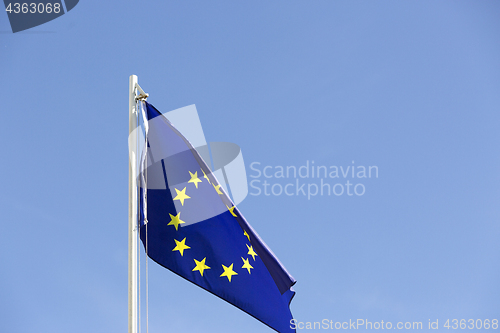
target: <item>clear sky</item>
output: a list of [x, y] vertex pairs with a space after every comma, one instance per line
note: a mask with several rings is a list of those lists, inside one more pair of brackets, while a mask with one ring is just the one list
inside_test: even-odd
[[[241, 147], [249, 178], [274, 185], [276, 191], [288, 184], [325, 184], [346, 186], [342, 195], [257, 195], [255, 187], [238, 207], [297, 281], [291, 310], [298, 322], [329, 320], [340, 322], [361, 319], [373, 322], [422, 322], [426, 332], [429, 320], [438, 321], [441, 332], [447, 319], [500, 319], [500, 172], [499, 142], [500, 136], [500, 2], [494, 1], [81, 1], [72, 11], [51, 22], [20, 33], [11, 33], [6, 13], [0, 14], [0, 73], [2, 165], [0, 255], [0, 332], [125, 332], [127, 327], [128, 77], [136, 73], [140, 84], [150, 95], [148, 101], [164, 112], [195, 103], [208, 141], [234, 142]], [[239, 310], [149, 261], [149, 327], [151, 332], [271, 332], [266, 326]], [[318, 166], [377, 167], [379, 177], [361, 178], [339, 174], [339, 178], [255, 178], [254, 168], [313, 165]], [[358, 185], [358, 194], [347, 195], [346, 182]]]

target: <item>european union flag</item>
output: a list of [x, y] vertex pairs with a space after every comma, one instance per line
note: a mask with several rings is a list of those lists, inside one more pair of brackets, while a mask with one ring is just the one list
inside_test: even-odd
[[295, 332], [290, 326], [292, 317], [289, 305], [295, 293], [291, 288], [296, 282], [244, 218], [238, 209], [232, 202], [199, 154], [189, 142], [163, 115], [150, 104], [143, 102], [140, 108], [142, 112], [146, 131], [146, 143], [142, 155], [140, 179], [140, 236], [149, 257], [161, 265], [206, 290], [234, 305], [279, 332]]

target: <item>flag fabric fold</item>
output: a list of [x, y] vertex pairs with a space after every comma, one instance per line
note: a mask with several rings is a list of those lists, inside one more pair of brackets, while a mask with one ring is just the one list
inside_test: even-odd
[[279, 332], [296, 332], [291, 327], [292, 316], [289, 306], [295, 293], [292, 288], [296, 281], [287, 271], [238, 210], [194, 147], [189, 142], [160, 112], [147, 102], [141, 102], [140, 108], [146, 133], [138, 183], [140, 192], [140, 212], [139, 216], [140, 236], [149, 257], [166, 268], [239, 308]]

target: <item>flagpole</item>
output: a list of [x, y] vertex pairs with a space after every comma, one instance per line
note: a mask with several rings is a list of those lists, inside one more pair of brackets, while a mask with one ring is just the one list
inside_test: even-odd
[[137, 161], [134, 153], [134, 149], [137, 144], [137, 139], [134, 131], [137, 126], [136, 97], [136, 87], [138, 84], [138, 79], [136, 75], [129, 76], [129, 136], [132, 135], [129, 139], [129, 190], [128, 229], [128, 333], [137, 333], [138, 300], [137, 285], [137, 248], [138, 244], [137, 229], [137, 197], [136, 174]]

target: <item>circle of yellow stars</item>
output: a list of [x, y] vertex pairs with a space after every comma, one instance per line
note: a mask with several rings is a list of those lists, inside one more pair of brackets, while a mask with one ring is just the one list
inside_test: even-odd
[[[199, 261], [193, 258], [195, 266], [192, 270], [193, 272], [198, 271], [203, 278], [204, 271], [212, 268], [206, 264], [206, 257]], [[234, 264], [233, 262], [228, 266], [221, 264], [223, 272], [219, 277], [227, 277], [229, 283], [234, 276], [239, 274], [233, 270]], [[172, 251], [178, 251], [183, 258], [184, 251], [192, 248], [186, 244], [186, 237], [180, 241], [174, 239], [176, 245]], [[181, 190], [175, 188], [176, 195], [172, 200], [179, 200], [183, 207], [185, 200], [192, 198], [186, 194], [186, 186]], [[186, 222], [180, 219], [181, 212], [177, 212], [179, 213], [176, 215], [169, 214], [171, 220], [167, 225], [173, 225], [177, 232], [180, 225]], [[190, 170], [189, 172], [191, 179], [187, 182], [194, 184], [197, 190], [199, 183], [204, 182], [198, 177], [198, 173], [196, 170], [193, 174]], [[221, 185], [217, 185], [211, 182], [206, 173], [201, 169], [203, 176], [214, 188], [217, 194], [221, 195], [225, 194], [220, 190]], [[241, 258], [244, 264], [240, 267], [247, 270], [249, 275], [254, 267], [249, 263], [250, 258]], [[251, 245], [246, 244], [248, 250], [247, 255], [251, 256], [254, 262], [256, 256], [258, 256]], [[235, 206], [230, 207], [226, 205], [227, 208], [233, 217], [238, 217], [234, 210], [235, 210]], [[244, 237], [245, 235], [250, 243], [250, 237], [246, 230], [244, 230]]]

